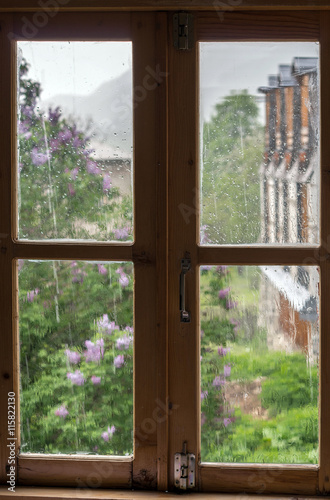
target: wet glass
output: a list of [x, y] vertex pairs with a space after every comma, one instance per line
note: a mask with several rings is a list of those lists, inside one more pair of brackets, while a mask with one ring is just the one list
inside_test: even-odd
[[60, 454], [128, 455], [133, 453], [133, 273], [133, 264], [129, 262], [42, 261], [18, 260], [19, 302], [20, 394], [21, 452]]
[[314, 266], [263, 266], [215, 266], [201, 266], [200, 273], [201, 361], [201, 458], [203, 462], [305, 464], [318, 464], [319, 345], [319, 269]]
[[54, 240], [133, 241], [133, 199], [132, 178], [133, 174], [132, 65], [132, 42], [51, 42], [19, 41], [18, 46], [17, 71], [18, 86], [17, 103], [17, 123], [18, 238], [22, 240]]
[[200, 245], [254, 244], [287, 245], [317, 245], [319, 241], [319, 194], [320, 190], [319, 159], [319, 44], [312, 42], [204, 42], [199, 44], [200, 54]]

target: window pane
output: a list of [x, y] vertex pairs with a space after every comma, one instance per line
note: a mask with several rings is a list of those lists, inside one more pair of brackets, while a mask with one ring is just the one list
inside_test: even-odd
[[131, 455], [133, 447], [133, 264], [129, 262], [115, 263], [103, 262], [19, 260], [19, 305], [21, 444], [21, 452], [52, 453], [77, 453], [123, 455]]
[[201, 194], [200, 243], [204, 245], [243, 244], [306, 244], [315, 245], [319, 243], [319, 121], [318, 43], [309, 42], [229, 42], [223, 43], [200, 43], [200, 164]]
[[318, 463], [318, 397], [319, 329], [319, 299], [318, 295], [319, 273], [317, 267], [309, 266], [281, 267], [277, 266], [257, 267], [251, 266], [229, 267], [223, 266], [201, 266], [200, 310], [201, 314], [201, 410], [202, 436], [201, 457], [204, 462], [275, 463], [312, 464]]
[[133, 241], [132, 164], [132, 42], [18, 42], [18, 238], [26, 240], [71, 239], [106, 241]]

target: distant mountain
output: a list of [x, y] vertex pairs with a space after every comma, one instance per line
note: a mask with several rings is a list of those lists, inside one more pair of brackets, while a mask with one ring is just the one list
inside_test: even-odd
[[96, 156], [104, 157], [106, 154], [126, 158], [130, 157], [132, 152], [132, 88], [131, 73], [128, 71], [118, 77], [104, 83], [95, 91], [88, 96], [70, 95], [57, 95], [45, 101], [41, 101], [41, 107], [47, 110], [49, 106], [54, 107], [59, 106], [64, 116], [68, 118], [71, 117], [86, 134], [91, 137], [91, 145], [97, 149], [97, 145], [103, 145], [100, 151], [96, 151]]

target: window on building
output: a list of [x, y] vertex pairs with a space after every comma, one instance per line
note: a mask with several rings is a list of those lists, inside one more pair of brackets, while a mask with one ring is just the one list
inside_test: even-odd
[[[2, 349], [1, 420], [1, 481], [9, 488], [11, 473], [16, 487], [33, 485], [87, 488], [141, 488], [167, 490], [184, 487], [197, 491], [315, 494], [328, 491], [328, 379], [327, 304], [329, 278], [327, 197], [328, 183], [327, 150], [328, 105], [328, 14], [324, 11], [243, 11], [238, 7], [222, 10], [216, 5], [190, 15], [167, 12], [47, 12], [6, 12], [0, 17], [3, 72], [0, 80], [2, 111], [0, 208]], [[191, 453], [187, 478], [178, 478], [177, 453]], [[176, 39], [177, 32], [188, 32], [188, 38]], [[13, 470], [9, 464], [12, 442]]]

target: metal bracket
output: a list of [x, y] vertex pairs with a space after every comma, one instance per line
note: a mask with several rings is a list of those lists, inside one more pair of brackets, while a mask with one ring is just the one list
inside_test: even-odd
[[183, 322], [189, 323], [191, 319], [190, 312], [186, 311], [185, 306], [185, 274], [190, 270], [191, 266], [191, 261], [189, 258], [181, 259], [180, 287], [180, 321]]
[[193, 15], [186, 12], [182, 12], [174, 14], [173, 19], [173, 33], [174, 47], [179, 50], [188, 50], [193, 48], [193, 42], [194, 44], [193, 35]]
[[190, 453], [186, 453], [186, 441], [183, 444], [183, 453], [175, 453], [174, 468], [174, 475], [175, 487], [181, 490], [191, 489], [195, 487], [195, 455]]

